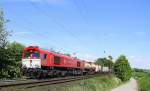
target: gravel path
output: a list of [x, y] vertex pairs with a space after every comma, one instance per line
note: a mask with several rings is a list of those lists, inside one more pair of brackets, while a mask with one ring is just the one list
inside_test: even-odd
[[121, 85], [121, 86], [114, 89], [111, 91], [138, 91], [137, 88], [137, 83], [135, 79], [131, 78], [129, 82], [123, 85]]

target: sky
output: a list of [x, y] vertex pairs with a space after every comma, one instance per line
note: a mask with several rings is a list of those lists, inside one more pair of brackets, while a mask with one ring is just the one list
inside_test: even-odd
[[12, 31], [12, 36], [8, 39], [11, 41], [16, 41], [23, 44], [27, 46], [32, 45], [36, 45], [42, 48], [48, 49], [52, 48], [57, 51], [64, 53], [69, 53], [82, 59], [93, 61], [100, 57], [104, 57], [110, 55], [112, 55], [115, 61], [119, 55], [123, 54], [127, 56], [132, 67], [142, 68], [146, 69], [150, 69], [150, 36], [149, 38], [150, 32], [150, 0], [0, 0], [0, 7], [3, 9], [5, 18], [11, 20], [5, 26], [7, 30]]

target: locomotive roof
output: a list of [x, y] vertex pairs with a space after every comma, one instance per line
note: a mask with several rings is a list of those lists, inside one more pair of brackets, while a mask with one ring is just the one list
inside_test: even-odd
[[95, 63], [93, 62], [87, 61], [79, 59], [77, 59], [73, 57], [65, 55], [60, 53], [54, 52], [47, 50], [42, 49], [37, 46], [30, 46], [25, 48], [24, 49], [24, 50], [28, 50], [32, 49], [36, 51], [43, 51], [53, 54], [53, 55], [63, 57], [69, 59], [81, 61], [91, 63]]
[[65, 55], [60, 53], [54, 52], [47, 50], [42, 49], [37, 46], [30, 46], [25, 48], [24, 49], [24, 50], [28, 50], [33, 49], [36, 51], [43, 51], [53, 54], [53, 55], [63, 57], [68, 59], [72, 59], [82, 61], [84, 60], [77, 59], [73, 57]]

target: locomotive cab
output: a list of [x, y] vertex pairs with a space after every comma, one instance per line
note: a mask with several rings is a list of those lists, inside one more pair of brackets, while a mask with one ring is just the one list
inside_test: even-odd
[[22, 68], [28, 68], [26, 69], [33, 68], [41, 68], [41, 63], [40, 56], [40, 52], [38, 48], [39, 47], [35, 47], [31, 46], [27, 48], [26, 47], [23, 51], [22, 60]]

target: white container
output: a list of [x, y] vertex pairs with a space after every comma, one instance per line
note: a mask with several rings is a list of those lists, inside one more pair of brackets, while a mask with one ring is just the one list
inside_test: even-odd
[[96, 65], [95, 73], [96, 72], [100, 72], [101, 70], [101, 66], [100, 65]]
[[102, 67], [102, 71], [105, 72], [109, 72], [109, 67]]
[[84, 68], [87, 69], [91, 69], [92, 67], [90, 63], [86, 62], [84, 62]]

